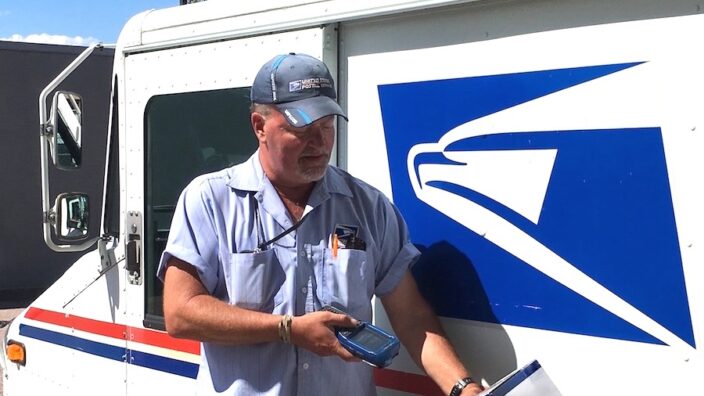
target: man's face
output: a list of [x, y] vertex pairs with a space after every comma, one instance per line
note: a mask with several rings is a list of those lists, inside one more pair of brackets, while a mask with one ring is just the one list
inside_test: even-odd
[[316, 121], [308, 126], [300, 128], [294, 127], [288, 123], [283, 114], [272, 108], [269, 114], [265, 116], [258, 113], [252, 113], [252, 123], [260, 144], [260, 156], [264, 170], [272, 183], [288, 187], [296, 187], [312, 183], [322, 178], [328, 165], [334, 141], [334, 128], [335, 116], [329, 116]]

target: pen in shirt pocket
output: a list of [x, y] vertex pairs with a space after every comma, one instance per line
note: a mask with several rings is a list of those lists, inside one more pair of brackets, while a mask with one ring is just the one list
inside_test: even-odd
[[337, 234], [333, 233], [332, 236], [332, 251], [333, 259], [335, 259], [337, 258], [338, 246], [338, 238]]

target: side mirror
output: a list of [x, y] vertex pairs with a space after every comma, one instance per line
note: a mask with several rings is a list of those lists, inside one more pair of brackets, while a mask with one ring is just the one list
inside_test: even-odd
[[68, 241], [80, 241], [88, 237], [89, 213], [89, 200], [87, 194], [79, 193], [63, 193], [56, 198], [54, 210], [56, 214], [54, 224], [54, 231], [59, 238]]
[[82, 99], [80, 95], [70, 92], [60, 91], [55, 93], [52, 104], [51, 113], [51, 124], [53, 128], [53, 139], [51, 142], [51, 149], [54, 165], [60, 169], [67, 170], [77, 169], [81, 166], [82, 104]]

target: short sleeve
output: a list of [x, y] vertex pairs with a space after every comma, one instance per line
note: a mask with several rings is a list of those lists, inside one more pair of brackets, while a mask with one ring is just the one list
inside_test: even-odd
[[174, 214], [166, 247], [162, 255], [156, 275], [163, 281], [169, 258], [176, 257], [192, 265], [196, 268], [202, 282], [209, 293], [213, 293], [218, 283], [219, 266], [218, 253], [218, 235], [213, 216], [212, 201], [210, 197], [207, 179], [196, 179], [186, 187], [179, 198]]
[[378, 218], [384, 220], [380, 226], [381, 238], [379, 239], [380, 243], [380, 262], [377, 268], [375, 294], [381, 297], [393, 291], [404, 276], [409, 267], [418, 259], [420, 253], [416, 247], [411, 243], [407, 226], [403, 218], [398, 210], [389, 200], [384, 197], [381, 201], [380, 208], [381, 212]]

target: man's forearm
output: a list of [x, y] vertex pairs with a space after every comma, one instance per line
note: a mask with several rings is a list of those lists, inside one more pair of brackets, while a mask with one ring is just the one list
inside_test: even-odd
[[[391, 294], [381, 298], [395, 332], [417, 365], [423, 369], [438, 385], [444, 393], [449, 394], [454, 385], [461, 379], [470, 375], [460, 360], [445, 334], [438, 319], [432, 309], [419, 293], [411, 274], [407, 273], [405, 277]], [[462, 395], [472, 395], [478, 393], [482, 388], [478, 385], [470, 385]]]
[[[453, 387], [459, 380], [470, 376], [470, 374], [460, 361], [449, 341], [444, 335], [435, 333], [427, 333], [421, 354], [422, 366], [430, 377], [435, 381], [445, 394], [448, 394]], [[467, 392], [472, 388], [477, 391], [481, 390], [478, 383], [475, 385], [469, 385]], [[473, 393], [461, 393], [464, 394], [475, 394]]]
[[279, 339], [278, 328], [281, 316], [252, 311], [236, 307], [219, 300], [208, 294], [201, 283], [194, 267], [183, 261], [173, 257], [169, 261], [165, 277], [164, 300], [164, 311], [166, 328], [170, 335], [176, 337], [228, 344], [249, 344], [275, 341]]
[[407, 323], [401, 332], [406, 334], [398, 334], [417, 365], [425, 370], [428, 375], [437, 383], [444, 393], [449, 394], [450, 390], [459, 379], [467, 377], [469, 373], [459, 359], [433, 312], [428, 309], [420, 309], [416, 308], [417, 315], [413, 318], [413, 323]]
[[[184, 261], [171, 257], [165, 276], [164, 297], [164, 312], [167, 331], [174, 337], [186, 338], [209, 342], [238, 345], [286, 341], [314, 352], [322, 356], [336, 355], [345, 360], [359, 361], [339, 344], [332, 329], [336, 327], [351, 327], [356, 324], [353, 319], [345, 315], [328, 312], [315, 312], [296, 317], [282, 328], [284, 316], [248, 310], [225, 303], [210, 295], [202, 284], [194, 267]], [[284, 331], [283, 340], [279, 331]]]
[[166, 324], [167, 330], [173, 337], [195, 339], [201, 341], [238, 345], [277, 341], [279, 340], [278, 325], [281, 320], [281, 315], [275, 315], [246, 310], [228, 304], [208, 295], [200, 295], [192, 298], [177, 310], [166, 317]]

